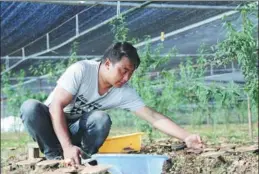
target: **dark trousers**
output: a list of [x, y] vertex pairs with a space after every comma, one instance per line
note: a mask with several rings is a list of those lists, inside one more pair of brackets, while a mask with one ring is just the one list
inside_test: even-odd
[[[50, 117], [49, 108], [42, 103], [38, 101], [33, 99], [29, 99], [23, 103], [20, 109], [21, 113], [21, 118], [23, 122], [26, 129], [31, 137], [37, 142], [42, 153], [44, 153], [47, 159], [55, 159], [55, 157], [64, 155], [59, 141], [54, 131]], [[82, 148], [87, 154], [91, 155], [98, 152], [98, 150], [101, 146], [107, 137], [109, 133], [112, 123], [108, 114], [102, 111], [91, 111], [93, 112], [83, 114], [80, 118], [71, 120], [67, 119], [68, 128], [69, 130], [72, 143]]]

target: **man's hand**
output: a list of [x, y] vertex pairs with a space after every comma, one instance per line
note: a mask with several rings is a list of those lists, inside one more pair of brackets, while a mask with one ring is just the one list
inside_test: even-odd
[[184, 143], [185, 142], [187, 147], [189, 148], [196, 149], [201, 149], [205, 147], [199, 135], [193, 134], [192, 134], [188, 136], [184, 139]]
[[80, 164], [80, 160], [79, 156], [80, 157], [82, 153], [80, 148], [76, 146], [72, 145], [70, 146], [69, 146], [63, 149], [64, 155], [64, 157], [66, 165], [71, 166], [78, 165]]
[[178, 139], [185, 142], [187, 147], [190, 148], [196, 149], [200, 149], [204, 148], [204, 146], [199, 135], [195, 135], [191, 134], [184, 129], [179, 126], [167, 117], [150, 108], [146, 106], [143, 107], [134, 112], [136, 115], [152, 124], [153, 126], [162, 132]]

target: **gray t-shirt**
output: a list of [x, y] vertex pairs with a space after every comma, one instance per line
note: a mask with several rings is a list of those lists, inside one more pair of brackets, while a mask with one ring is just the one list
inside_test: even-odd
[[[77, 118], [81, 116], [85, 113], [90, 112], [94, 110], [104, 110], [114, 108], [118, 108], [125, 109], [130, 111], [134, 111], [146, 105], [139, 96], [136, 91], [127, 84], [123, 85], [121, 88], [117, 88], [113, 87], [106, 93], [104, 95], [100, 96], [98, 92], [98, 73], [100, 62], [92, 61], [88, 60], [84, 60], [76, 63], [67, 68], [67, 69], [59, 79], [57, 83], [67, 91], [73, 95], [73, 98], [70, 104], [69, 104], [64, 108], [64, 112], [67, 118]], [[46, 106], [51, 103], [55, 89], [54, 89], [45, 102]]]

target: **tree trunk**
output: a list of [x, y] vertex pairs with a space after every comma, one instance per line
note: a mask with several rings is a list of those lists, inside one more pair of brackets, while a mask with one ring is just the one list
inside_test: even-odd
[[252, 125], [252, 118], [251, 109], [250, 98], [248, 94], [247, 95], [248, 112], [248, 121], [249, 135], [250, 139], [253, 140], [253, 136]]

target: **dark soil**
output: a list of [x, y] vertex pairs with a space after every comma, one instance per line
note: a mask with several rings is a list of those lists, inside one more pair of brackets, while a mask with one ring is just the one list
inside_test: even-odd
[[[167, 155], [169, 158], [165, 163], [163, 167], [163, 174], [199, 174], [197, 173], [208, 174], [212, 173], [219, 174], [254, 174], [258, 173], [258, 145], [245, 144], [241, 145], [225, 144], [221, 144], [220, 146], [212, 145], [207, 146], [204, 151], [193, 151], [187, 148], [175, 151], [175, 145], [181, 143], [169, 139], [153, 142], [143, 147], [140, 153], [143, 154], [154, 154]], [[13, 155], [6, 159], [1, 158], [1, 173], [12, 174], [27, 174], [25, 173], [36, 174], [46, 173], [54, 170], [53, 168], [43, 169], [32, 167], [17, 167], [16, 162], [27, 159], [27, 153], [18, 151], [18, 149], [5, 149], [11, 151], [14, 155]]]

